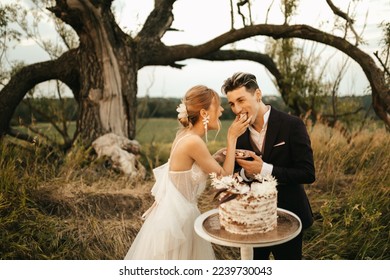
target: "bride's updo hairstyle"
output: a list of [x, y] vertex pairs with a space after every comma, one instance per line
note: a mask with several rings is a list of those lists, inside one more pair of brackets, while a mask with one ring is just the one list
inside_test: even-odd
[[214, 90], [202, 85], [198, 85], [189, 89], [186, 93], [182, 101], [186, 108], [187, 112], [187, 117], [183, 117], [178, 119], [184, 128], [190, 127], [194, 125], [198, 121], [200, 117], [200, 110], [203, 109], [208, 110], [214, 98], [218, 100], [220, 99], [219, 95]]

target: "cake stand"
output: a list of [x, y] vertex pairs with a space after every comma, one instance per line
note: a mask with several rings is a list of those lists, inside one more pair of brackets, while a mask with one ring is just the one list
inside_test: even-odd
[[301, 232], [302, 226], [301, 222], [298, 216], [288, 210], [277, 208], [277, 226], [274, 230], [264, 233], [245, 235], [234, 234], [226, 231], [220, 226], [218, 209], [212, 209], [202, 214], [195, 220], [194, 229], [199, 236], [208, 241], [219, 245], [235, 247], [240, 247], [241, 260], [249, 260], [253, 259], [253, 247], [268, 247], [284, 243], [289, 241], [295, 237]]

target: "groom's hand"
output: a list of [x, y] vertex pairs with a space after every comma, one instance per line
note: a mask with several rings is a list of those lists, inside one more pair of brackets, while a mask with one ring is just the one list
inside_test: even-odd
[[214, 153], [213, 156], [216, 161], [220, 164], [223, 164], [224, 160], [225, 162], [226, 155], [225, 157], [226, 149], [227, 148], [221, 148], [221, 149]]
[[255, 174], [259, 174], [261, 171], [263, 163], [263, 161], [261, 157], [256, 155], [253, 151], [249, 151], [250, 160], [246, 159], [236, 159], [237, 163], [245, 170], [245, 175], [248, 177], [253, 178]]

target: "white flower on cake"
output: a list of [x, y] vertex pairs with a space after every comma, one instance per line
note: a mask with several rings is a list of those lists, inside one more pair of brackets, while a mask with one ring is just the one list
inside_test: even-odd
[[254, 180], [250, 182], [244, 182], [243, 178], [236, 173], [236, 174], [225, 176], [219, 176], [215, 173], [210, 173], [211, 185], [218, 191], [215, 197], [217, 197], [222, 193], [226, 194], [220, 201], [221, 203], [225, 202], [225, 199], [229, 198], [233, 199], [235, 196], [231, 197], [227, 197], [226, 195], [233, 194], [246, 194], [251, 192], [256, 195], [262, 195], [273, 194], [275, 190], [277, 183], [276, 179], [271, 175], [262, 176], [261, 174], [256, 174]]
[[251, 183], [251, 187], [250, 187], [252, 192], [259, 195], [261, 194], [265, 196], [267, 195], [271, 195], [274, 193], [277, 182], [275, 178], [271, 175], [270, 174], [265, 176], [259, 175], [261, 174], [256, 174], [255, 176], [255, 180]]
[[212, 173], [211, 172], [210, 177], [212, 180], [211, 185], [216, 189], [222, 192], [226, 191], [227, 192], [235, 194], [242, 194], [247, 193], [250, 189], [248, 185], [242, 184], [243, 180], [242, 177], [236, 175], [232, 175], [220, 177], [218, 177], [216, 173]]

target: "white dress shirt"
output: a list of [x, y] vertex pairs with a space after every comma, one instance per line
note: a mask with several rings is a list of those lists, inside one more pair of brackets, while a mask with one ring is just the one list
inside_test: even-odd
[[[271, 109], [271, 106], [267, 105], [268, 111], [264, 114], [263, 118], [264, 122], [263, 121], [263, 126], [260, 132], [257, 131], [253, 126], [249, 126], [250, 136], [253, 141], [256, 145], [259, 151], [263, 151], [263, 146], [267, 128], [268, 122], [269, 117]], [[260, 173], [263, 177], [264, 176], [271, 174], [273, 169], [273, 165], [265, 162], [263, 162], [262, 168]], [[241, 177], [247, 181], [251, 181], [245, 175], [244, 169], [242, 168], [240, 172]]]

